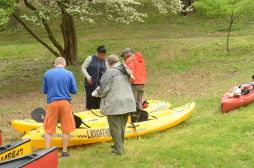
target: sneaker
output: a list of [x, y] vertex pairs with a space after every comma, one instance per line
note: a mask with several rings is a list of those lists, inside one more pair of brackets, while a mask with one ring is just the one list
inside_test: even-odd
[[62, 152], [62, 157], [68, 157], [69, 155], [69, 153], [67, 152]]
[[113, 155], [122, 155], [122, 153], [117, 152], [113, 150], [111, 153]]
[[115, 144], [111, 144], [111, 148], [113, 149], [117, 149], [116, 148]]

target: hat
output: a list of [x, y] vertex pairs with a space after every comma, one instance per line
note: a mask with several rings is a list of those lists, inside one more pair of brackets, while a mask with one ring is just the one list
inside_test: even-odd
[[131, 48], [124, 48], [126, 49], [122, 50], [121, 57], [125, 56], [124, 55], [124, 53], [132, 52]]

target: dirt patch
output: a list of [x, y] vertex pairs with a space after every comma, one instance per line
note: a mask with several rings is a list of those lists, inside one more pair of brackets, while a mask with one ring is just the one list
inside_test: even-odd
[[[225, 92], [231, 85], [229, 86], [224, 83], [224, 79], [232, 78], [232, 74], [237, 77], [237, 72], [228, 73], [230, 72], [221, 73], [209, 71], [202, 71], [202, 67], [195, 66], [187, 72], [181, 74], [177, 73], [167, 73], [162, 74], [159, 72], [155, 72], [151, 74], [149, 84], [147, 87], [156, 88], [153, 93], [154, 94], [160, 97], [166, 97], [170, 98], [172, 96], [176, 96], [192, 99], [203, 97], [205, 98], [210, 97], [221, 97], [223, 92]], [[155, 79], [157, 80], [150, 80]]]
[[[39, 92], [30, 92], [26, 93], [21, 93], [13, 94], [11, 97], [5, 98], [0, 99], [1, 109], [2, 113], [0, 113], [0, 122], [1, 130], [3, 130], [3, 143], [6, 144], [17, 140], [21, 138], [22, 134], [21, 134], [14, 130], [14, 128], [10, 125], [10, 121], [13, 119], [22, 119], [31, 118], [30, 115], [32, 110], [37, 107], [43, 107], [43, 109], [46, 105], [46, 96], [43, 94]], [[73, 102], [73, 111], [75, 112], [84, 111], [84, 96], [82, 95], [74, 95], [76, 96], [72, 96], [74, 101]]]

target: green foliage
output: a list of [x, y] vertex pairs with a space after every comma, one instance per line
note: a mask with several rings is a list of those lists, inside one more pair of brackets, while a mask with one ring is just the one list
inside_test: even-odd
[[250, 0], [196, 0], [193, 4], [193, 5], [197, 10], [199, 12], [206, 15], [210, 15], [225, 16], [229, 16], [233, 13], [238, 15], [242, 13], [242, 11], [252, 7], [251, 4], [252, 1]]
[[9, 20], [9, 16], [10, 16], [12, 11], [13, 11], [15, 4], [15, 0], [0, 0], [0, 27], [1, 27], [7, 24]]
[[[223, 50], [224, 35], [217, 31], [218, 20], [193, 16], [181, 17], [174, 16], [168, 17], [162, 16], [150, 10], [150, 16], [145, 23], [138, 23], [126, 25], [113, 24], [104, 21], [99, 24], [90, 25], [79, 23], [77, 27], [78, 32], [79, 58], [77, 66], [66, 67], [73, 72], [78, 84], [79, 93], [73, 97], [73, 112], [84, 111], [84, 78], [80, 69], [81, 65], [87, 56], [94, 53], [98, 45], [103, 44], [107, 47], [108, 54], [118, 54], [124, 47], [130, 47], [143, 53], [148, 72], [148, 81], [145, 88], [145, 99], [157, 99], [170, 101], [174, 107], [194, 100], [197, 104], [197, 110], [184, 122], [172, 128], [145, 136], [141, 136], [139, 140], [132, 138], [125, 141], [125, 154], [119, 157], [110, 155], [110, 142], [86, 145], [69, 148], [70, 158], [59, 158], [59, 168], [78, 168], [82, 167], [95, 168], [119, 167], [124, 168], [227, 168], [251, 168], [254, 164], [253, 152], [254, 148], [253, 113], [254, 103], [221, 116], [220, 99], [224, 92], [235, 85], [249, 80], [253, 74], [254, 65], [252, 59], [254, 52], [253, 30], [254, 26], [253, 21], [246, 18], [239, 20], [237, 27], [244, 28], [235, 31], [232, 38], [232, 50], [228, 53]], [[18, 140], [23, 137], [8, 124], [11, 119], [19, 119], [30, 118], [30, 111], [38, 106], [45, 107], [45, 96], [41, 92], [41, 83], [44, 72], [52, 67], [54, 59], [48, 51], [41, 46], [24, 31], [18, 32], [0, 32], [1, 39], [0, 44], [0, 126], [3, 133], [3, 143], [7, 144]], [[46, 34], [41, 33], [43, 39], [48, 38]]]

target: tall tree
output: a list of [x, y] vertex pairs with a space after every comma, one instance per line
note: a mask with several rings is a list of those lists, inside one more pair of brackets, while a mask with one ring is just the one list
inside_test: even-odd
[[226, 40], [226, 48], [228, 52], [229, 50], [229, 44], [230, 32], [231, 34], [233, 24], [237, 18], [241, 17], [240, 16], [245, 14], [244, 11], [245, 10], [252, 7], [252, 0], [196, 0], [193, 5], [198, 11], [204, 15], [216, 16], [221, 18], [224, 22], [226, 20], [228, 24]]
[[[102, 18], [123, 23], [128, 23], [132, 22], [137, 21], [141, 22], [143, 17], [147, 16], [146, 15], [137, 11], [135, 7], [141, 4], [135, 0], [67, 0], [24, 0], [24, 5], [32, 11], [24, 15], [21, 19], [13, 10], [15, 8], [8, 8], [12, 10], [11, 15], [23, 25], [23, 26], [33, 37], [50, 51], [53, 55], [58, 56], [62, 56], [67, 59], [68, 64], [77, 64], [77, 38], [75, 24], [75, 19], [86, 22], [95, 22], [98, 18]], [[36, 25], [42, 25], [45, 29], [48, 35], [49, 40], [51, 41], [52, 45], [47, 43], [36, 34], [33, 30], [24, 20], [28, 21], [32, 21]], [[62, 33], [62, 39], [57, 39], [51, 27], [51, 22], [59, 21], [59, 25], [58, 27]], [[10, 10], [6, 11], [2, 10], [5, 12], [2, 16], [7, 16], [10, 12]], [[2, 24], [6, 24], [7, 20], [6, 18], [0, 21]], [[1, 1], [5, 1], [12, 2], [15, 0], [0, 0]], [[0, 14], [1, 16], [1, 9]]]
[[[15, 0], [0, 0], [6, 6], [2, 8], [0, 5], [0, 25], [5, 25], [8, 21], [7, 16], [12, 15], [36, 40], [44, 46], [55, 56], [61, 56], [66, 58], [68, 64], [77, 64], [77, 38], [75, 24], [75, 20], [87, 22], [95, 22], [102, 18], [118, 22], [127, 24], [131, 22], [142, 22], [146, 14], [140, 12], [136, 9], [141, 5], [142, 0], [72, 0], [24, 0], [25, 6], [31, 10], [21, 17], [14, 12], [14, 8]], [[157, 7], [163, 11], [178, 13], [178, 12], [183, 10], [181, 0], [166, 0], [170, 6], [164, 10], [161, 6], [164, 0], [152, 0]], [[39, 36], [32, 28], [31, 24], [27, 25], [26, 21], [31, 21], [37, 25], [42, 25], [46, 31], [51, 44], [47, 43], [42, 39]], [[52, 23], [59, 21], [59, 25], [58, 27], [62, 33], [62, 39], [57, 39], [57, 38], [51, 27]]]

